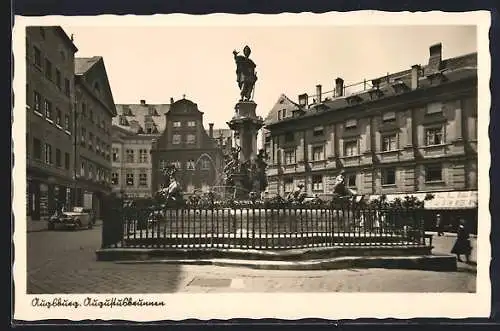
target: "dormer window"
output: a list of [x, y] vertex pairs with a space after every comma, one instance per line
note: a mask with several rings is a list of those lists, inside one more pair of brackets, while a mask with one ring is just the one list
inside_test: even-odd
[[128, 126], [129, 124], [126, 118], [127, 117], [121, 116], [120, 115], [119, 124], [123, 126]]
[[345, 129], [355, 129], [357, 126], [357, 120], [355, 119], [350, 119], [345, 122]]
[[148, 115], [151, 116], [159, 116], [158, 111], [157, 113], [156, 107], [152, 106], [149, 106], [148, 111]]
[[409, 88], [402, 79], [398, 78], [400, 79], [395, 79], [392, 85], [393, 88], [396, 93], [401, 93], [406, 92]]
[[131, 109], [129, 105], [123, 105], [122, 115], [123, 114], [125, 116], [133, 116], [132, 110]]

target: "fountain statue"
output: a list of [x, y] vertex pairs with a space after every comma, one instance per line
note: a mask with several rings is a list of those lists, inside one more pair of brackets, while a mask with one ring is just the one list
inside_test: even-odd
[[[243, 52], [245, 56], [239, 55], [237, 51], [233, 51], [236, 67], [237, 82], [240, 90], [240, 98], [235, 107], [235, 113], [231, 121], [226, 124], [236, 133], [239, 139], [239, 145], [233, 147], [229, 155], [226, 156], [226, 166], [224, 170], [226, 181], [226, 185], [236, 186], [234, 198], [247, 199], [250, 192], [255, 192], [259, 194], [264, 191], [267, 186], [267, 179], [265, 173], [267, 157], [262, 149], [257, 155], [257, 134], [259, 129], [263, 126], [264, 122], [262, 118], [256, 115], [256, 108], [257, 104], [252, 100], [255, 89], [255, 84], [257, 80], [257, 76], [255, 71], [256, 65], [250, 58], [251, 50], [249, 46], [245, 46]], [[241, 192], [236, 195], [236, 191]]]
[[164, 183], [161, 188], [156, 194], [157, 200], [162, 200], [166, 203], [174, 203], [177, 205], [184, 203], [183, 194], [181, 186], [177, 180], [175, 176], [178, 171], [176, 167], [173, 163], [166, 166], [161, 170], [164, 178]]
[[234, 57], [237, 67], [237, 71], [236, 69], [238, 87], [240, 88], [240, 94], [241, 98], [240, 101], [248, 101], [252, 99], [252, 92], [254, 91], [255, 83], [257, 80], [256, 72], [255, 71], [256, 65], [249, 57], [251, 53], [251, 50], [249, 46], [245, 46], [243, 52], [245, 56], [238, 55], [238, 53], [235, 49], [233, 52]]

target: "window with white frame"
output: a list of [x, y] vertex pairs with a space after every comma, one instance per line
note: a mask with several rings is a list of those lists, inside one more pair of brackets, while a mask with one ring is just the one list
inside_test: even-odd
[[166, 160], [160, 160], [159, 163], [159, 170], [162, 170], [166, 168], [168, 163], [167, 162]]
[[287, 165], [295, 164], [296, 163], [295, 150], [285, 150], [284, 153], [284, 163]]
[[94, 175], [93, 170], [93, 166], [94, 165], [90, 164], [88, 166], [88, 176], [91, 180], [92, 179]]
[[344, 156], [354, 156], [358, 155], [358, 144], [357, 140], [351, 140], [349, 141], [344, 141]]
[[383, 135], [382, 138], [382, 151], [393, 151], [397, 149], [397, 134], [393, 133], [395, 134], [391, 134]]
[[81, 177], [85, 177], [85, 163], [83, 160], [81, 163], [80, 171], [80, 175]]
[[40, 114], [41, 114], [42, 102], [42, 98], [41, 94], [36, 91], [33, 92], [34, 100], [34, 111], [35, 111]]
[[347, 174], [345, 177], [346, 185], [349, 187], [356, 187], [356, 174]]
[[147, 173], [140, 173], [139, 176], [139, 186], [148, 186], [147, 181]]
[[395, 185], [396, 183], [396, 171], [394, 167], [390, 167], [392, 168], [386, 168], [382, 169], [382, 174], [381, 178], [382, 182], [382, 185]]
[[172, 139], [172, 144], [180, 144], [181, 142], [181, 135], [179, 134], [173, 134]]
[[182, 162], [177, 160], [175, 161], [172, 162], [172, 163], [175, 167], [178, 170], [182, 169]]
[[426, 142], [426, 146], [439, 145], [444, 144], [444, 129], [443, 125], [438, 127], [432, 127], [426, 128], [425, 132]]
[[173, 127], [176, 128], [182, 127], [181, 126], [181, 122], [179, 121], [174, 121], [173, 123]]
[[324, 160], [324, 146], [313, 146], [312, 151], [312, 159], [313, 161], [317, 161]]
[[431, 114], [442, 113], [443, 109], [443, 104], [440, 102], [433, 102], [435, 103], [431, 103], [427, 104], [426, 109], [426, 114]]
[[293, 186], [294, 183], [293, 178], [285, 178], [284, 181], [284, 187], [285, 193], [289, 193], [293, 191], [294, 187]]
[[45, 144], [45, 163], [51, 165], [53, 163], [52, 156], [52, 146], [49, 144]]
[[188, 160], [186, 163], [186, 169], [189, 170], [195, 170], [195, 161], [193, 160]]
[[60, 109], [56, 107], [56, 125], [61, 126], [62, 122], [62, 113]]
[[119, 149], [117, 148], [112, 148], [112, 161], [115, 162], [119, 162], [120, 160], [119, 153]]
[[132, 149], [126, 149], [126, 162], [129, 163], [134, 163], [134, 150]]
[[323, 191], [323, 176], [321, 175], [313, 175], [312, 178], [312, 190], [315, 191]]
[[188, 121], [187, 124], [188, 127], [196, 127], [196, 122], [194, 121]]
[[46, 118], [52, 120], [52, 115], [53, 117], [52, 110], [52, 104], [49, 100], [45, 99], [44, 105], [45, 115]]
[[187, 134], [186, 137], [186, 143], [189, 144], [195, 144], [196, 140], [196, 136], [193, 134]]
[[71, 132], [71, 125], [70, 118], [68, 114], [65, 114], [64, 121], [64, 129], [69, 132]]
[[129, 186], [134, 186], [134, 173], [128, 172], [130, 173], [126, 173], [126, 185]]
[[119, 181], [119, 174], [117, 172], [113, 172], [111, 175], [111, 181], [112, 185], [118, 185]]
[[201, 169], [204, 170], [209, 170], [210, 168], [210, 161], [208, 159], [204, 158], [201, 161]]
[[139, 162], [142, 163], [147, 163], [148, 161], [148, 151], [145, 149], [140, 149], [139, 152]]
[[435, 182], [442, 181], [443, 179], [443, 171], [442, 164], [437, 163], [435, 164], [429, 164], [425, 166], [425, 178], [426, 182]]

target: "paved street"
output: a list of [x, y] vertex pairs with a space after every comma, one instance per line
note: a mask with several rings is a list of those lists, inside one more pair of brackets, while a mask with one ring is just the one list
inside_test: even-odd
[[[475, 274], [469, 269], [456, 272], [436, 272], [412, 270], [359, 269], [312, 271], [273, 271], [207, 266], [181, 266], [161, 264], [117, 264], [113, 262], [96, 262], [95, 257], [95, 250], [99, 248], [101, 239], [100, 225], [91, 230], [71, 231], [45, 231], [28, 233], [28, 293], [150, 293], [195, 292], [199, 293], [218, 292], [361, 292], [475, 292]], [[450, 250], [454, 237], [434, 237], [435, 244], [442, 252]]]

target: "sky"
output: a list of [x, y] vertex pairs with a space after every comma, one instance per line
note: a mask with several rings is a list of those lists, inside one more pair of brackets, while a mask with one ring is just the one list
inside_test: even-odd
[[477, 51], [475, 26], [323, 26], [275, 26], [211, 27], [187, 26], [182, 27], [164, 26], [153, 27], [109, 26], [62, 26], [67, 34], [74, 36], [74, 42], [78, 48], [77, 57], [103, 56], [115, 103], [139, 103], [142, 98], [151, 104], [169, 102], [171, 97], [177, 100], [184, 96], [195, 102], [204, 114], [204, 124], [207, 129], [209, 123], [215, 123], [215, 128], [227, 128], [226, 122], [232, 117], [235, 105], [239, 97], [232, 51], [236, 50], [242, 53], [243, 47], [248, 44], [252, 51], [250, 57], [256, 63], [258, 79], [254, 95], [258, 115], [265, 117], [283, 92], [295, 102], [302, 93], [315, 94], [315, 86], [320, 83], [325, 91], [333, 90], [335, 78], [340, 77], [349, 85], [389, 73], [408, 69], [415, 64], [427, 64], [430, 45], [441, 42], [443, 50], [443, 59], [463, 55]]

